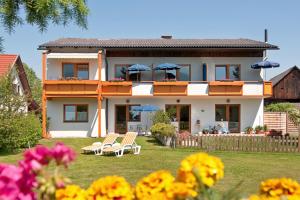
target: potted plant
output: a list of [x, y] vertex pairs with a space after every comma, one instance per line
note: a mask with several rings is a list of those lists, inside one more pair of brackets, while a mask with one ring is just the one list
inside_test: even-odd
[[263, 129], [265, 135], [268, 135], [270, 133], [266, 124], [264, 124]]
[[209, 129], [205, 128], [202, 130], [202, 134], [209, 134]]
[[252, 134], [253, 132], [253, 127], [249, 126], [245, 128], [245, 133], [248, 134]]
[[172, 137], [176, 135], [176, 131], [174, 126], [170, 124], [162, 123], [156, 123], [150, 128], [151, 134], [155, 136], [162, 144], [166, 146], [170, 146], [171, 144]]
[[255, 127], [255, 132], [256, 134], [260, 134], [263, 133], [263, 126], [258, 125], [258, 126]]

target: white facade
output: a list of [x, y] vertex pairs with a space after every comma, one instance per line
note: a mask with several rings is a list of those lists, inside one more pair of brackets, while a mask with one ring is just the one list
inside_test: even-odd
[[[102, 55], [101, 80], [105, 81], [113, 79], [115, 75], [115, 65], [128, 64], [143, 64], [155, 67], [157, 64], [166, 63], [187, 64], [191, 65], [191, 80], [187, 87], [187, 96], [169, 97], [163, 97], [153, 96], [154, 87], [152, 82], [133, 82], [132, 89], [132, 96], [118, 97], [103, 97], [101, 108], [101, 136], [105, 136], [108, 132], [116, 132], [115, 127], [116, 114], [115, 109], [115, 105], [136, 104], [144, 105], [147, 104], [155, 105], [164, 110], [167, 104], [187, 104], [191, 106], [190, 129], [192, 133], [197, 133], [216, 124], [215, 117], [215, 106], [218, 104], [236, 104], [240, 105], [240, 133], [248, 126], [252, 126], [263, 125], [263, 82], [263, 71], [250, 69], [251, 64], [262, 60], [262, 57], [110, 57], [106, 58]], [[98, 137], [98, 115], [97, 98], [52, 98], [47, 101], [47, 115], [50, 119], [50, 123], [49, 132], [52, 137]], [[237, 97], [227, 96], [221, 96], [217, 97], [209, 96], [209, 86], [208, 82], [203, 82], [203, 66], [204, 62], [207, 66], [207, 81], [215, 81], [215, 66], [223, 64], [236, 64], [240, 65], [240, 79], [245, 82], [243, 86], [243, 96]], [[98, 61], [95, 54], [91, 55], [79, 56], [85, 54], [60, 54], [53, 54], [47, 60], [46, 80], [59, 80], [62, 76], [62, 67], [63, 63], [89, 63], [89, 80], [98, 80]], [[88, 104], [88, 122], [64, 122], [64, 104]], [[147, 125], [148, 128], [151, 125], [149, 113], [141, 113], [141, 122], [128, 122], [127, 129], [134, 131], [139, 124]]]

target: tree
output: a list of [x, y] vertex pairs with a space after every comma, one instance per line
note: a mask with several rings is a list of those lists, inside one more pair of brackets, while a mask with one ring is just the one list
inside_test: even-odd
[[31, 68], [25, 63], [23, 63], [23, 64], [26, 74], [28, 80], [32, 95], [33, 100], [39, 105], [41, 105], [42, 89], [42, 85], [41, 81], [37, 76], [34, 70]]
[[2, 76], [0, 79], [0, 150], [5, 150], [12, 151], [22, 147], [31, 146], [37, 143], [41, 136], [41, 125], [38, 117], [31, 113], [24, 112], [26, 104], [27, 106], [26, 96], [22, 96], [17, 93], [16, 89], [12, 83], [12, 72], [6, 76]]
[[[72, 20], [79, 26], [83, 28], [87, 28], [87, 21], [88, 9], [86, 5], [86, 0], [0, 0], [0, 20], [3, 28], [10, 33], [12, 33], [17, 25], [20, 25], [26, 22], [32, 25], [37, 25], [40, 31], [45, 31], [50, 23], [61, 25], [66, 25]], [[22, 18], [20, 14], [21, 8], [25, 13], [25, 19]], [[2, 43], [0, 38], [0, 51]]]

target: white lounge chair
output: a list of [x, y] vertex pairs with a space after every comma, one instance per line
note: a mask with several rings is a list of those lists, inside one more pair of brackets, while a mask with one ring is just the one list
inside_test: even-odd
[[116, 156], [119, 157], [123, 156], [124, 151], [127, 150], [133, 150], [134, 154], [139, 154], [140, 152], [141, 146], [137, 145], [135, 142], [135, 140], [138, 134], [137, 132], [127, 132], [124, 137], [121, 143], [118, 146], [117, 144], [113, 146], [104, 148], [102, 151], [102, 153], [115, 153]]
[[84, 153], [90, 152], [94, 152], [97, 155], [102, 154], [102, 150], [106, 147], [108, 147], [113, 146], [113, 145], [116, 141], [116, 140], [119, 136], [119, 134], [111, 133], [109, 133], [105, 138], [103, 142], [96, 142], [89, 146], [83, 147], [82, 149]]

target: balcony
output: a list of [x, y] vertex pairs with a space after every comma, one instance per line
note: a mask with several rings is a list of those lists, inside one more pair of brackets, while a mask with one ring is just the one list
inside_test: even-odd
[[242, 96], [243, 94], [243, 88], [244, 82], [242, 81], [228, 81], [230, 82], [224, 81], [212, 81], [210, 82], [209, 83], [209, 87], [208, 94], [211, 96]]
[[96, 80], [46, 80], [44, 83], [45, 94], [50, 97], [52, 96], [54, 97], [59, 96], [63, 97], [74, 96], [97, 96], [98, 92], [98, 81]]
[[153, 85], [154, 89], [153, 90], [153, 95], [156, 96], [187, 96], [188, 82], [184, 81], [172, 81], [168, 82], [154, 82]]
[[132, 82], [126, 81], [121, 81], [117, 82], [113, 81], [106, 81], [102, 82], [102, 89], [101, 91], [103, 96], [131, 96], [132, 94]]
[[273, 89], [272, 82], [266, 81], [264, 83], [263, 91], [263, 95], [269, 97], [273, 95]]

